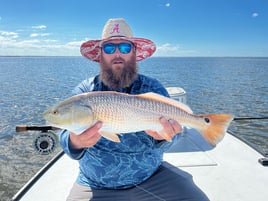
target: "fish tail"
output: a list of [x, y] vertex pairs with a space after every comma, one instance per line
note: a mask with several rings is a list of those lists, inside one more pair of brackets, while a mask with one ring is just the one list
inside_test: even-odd
[[231, 121], [233, 120], [234, 116], [230, 114], [208, 114], [204, 115], [201, 115], [204, 119], [207, 125], [204, 129], [199, 130], [202, 135], [211, 145], [216, 146], [223, 138]]

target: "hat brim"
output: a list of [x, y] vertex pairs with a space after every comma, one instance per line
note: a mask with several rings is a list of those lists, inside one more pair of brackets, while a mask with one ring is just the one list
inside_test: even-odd
[[139, 38], [131, 37], [132, 38], [126, 37], [115, 37], [117, 38], [112, 38], [101, 40], [90, 40], [85, 42], [81, 45], [80, 50], [81, 54], [88, 59], [93, 61], [98, 62], [100, 61], [101, 51], [101, 44], [106, 41], [111, 40], [117, 40], [122, 39], [130, 41], [135, 45], [136, 49], [136, 61], [140, 61], [151, 56], [155, 51], [156, 50], [156, 46], [155, 45], [151, 40], [143, 38]]

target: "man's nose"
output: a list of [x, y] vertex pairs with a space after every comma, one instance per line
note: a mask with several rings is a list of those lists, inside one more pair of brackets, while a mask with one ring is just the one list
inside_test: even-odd
[[114, 53], [117, 58], [121, 56], [121, 53], [117, 47]]

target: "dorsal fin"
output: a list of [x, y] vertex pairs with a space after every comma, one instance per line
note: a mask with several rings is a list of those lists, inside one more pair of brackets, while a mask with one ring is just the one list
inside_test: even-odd
[[180, 102], [170, 98], [163, 96], [162, 95], [151, 92], [147, 92], [149, 93], [140, 94], [135, 96], [139, 97], [152, 100], [157, 101], [163, 102], [163, 103], [172, 105], [181, 109], [191, 114], [193, 114], [193, 111], [186, 105]]

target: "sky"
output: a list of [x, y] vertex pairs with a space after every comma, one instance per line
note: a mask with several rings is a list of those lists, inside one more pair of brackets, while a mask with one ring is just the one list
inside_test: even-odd
[[111, 18], [124, 18], [132, 28], [134, 36], [147, 38], [155, 42], [157, 50], [153, 56], [187, 57], [206, 56], [268, 57], [268, 0], [112, 0], [0, 0], [0, 56], [80, 56], [80, 44], [87, 40], [100, 39], [103, 27], [107, 20]]

